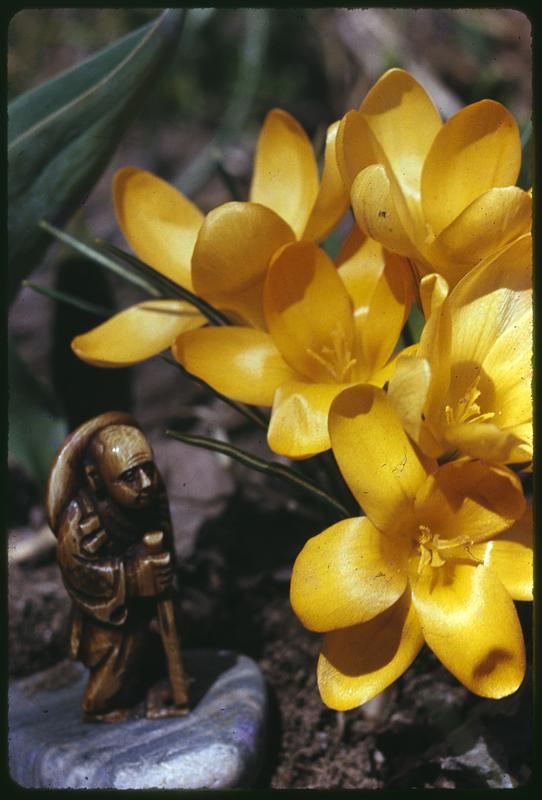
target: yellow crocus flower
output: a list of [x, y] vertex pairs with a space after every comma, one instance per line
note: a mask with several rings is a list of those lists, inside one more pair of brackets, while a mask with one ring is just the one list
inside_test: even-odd
[[[324, 238], [345, 212], [349, 201], [335, 161], [335, 141], [338, 123], [331, 124], [327, 133], [323, 172], [321, 181], [311, 143], [299, 123], [285, 111], [274, 109], [267, 115], [258, 140], [249, 202], [228, 202], [205, 215], [178, 190], [150, 172], [132, 167], [121, 169], [113, 179], [113, 198], [116, 217], [125, 238], [137, 256], [169, 279], [229, 313], [246, 325], [263, 325], [261, 293], [268, 263], [276, 250], [286, 243], [297, 239], [318, 240]], [[126, 309], [92, 330], [75, 338], [72, 343], [73, 350], [81, 359], [98, 366], [127, 366], [157, 354], [170, 345], [181, 332], [199, 327], [207, 321], [187, 301], [153, 300]]]
[[409, 310], [412, 297], [412, 280], [408, 265], [403, 258], [385, 252], [381, 246], [355, 230], [338, 256], [338, 268], [323, 251], [311, 242], [289, 243], [279, 250], [268, 268], [263, 289], [263, 313], [266, 330], [236, 326], [206, 328], [181, 334], [172, 348], [174, 355], [186, 369], [231, 399], [273, 408], [267, 438], [272, 451], [293, 458], [303, 458], [328, 449], [327, 416], [332, 399], [346, 386], [363, 380], [383, 385], [393, 370], [392, 354]]
[[371, 699], [394, 681], [409, 667], [425, 642], [451, 673], [475, 694], [496, 699], [516, 691], [526, 672], [523, 634], [512, 599], [532, 600], [532, 520], [517, 476], [506, 467], [465, 459], [439, 466], [415, 450], [382, 389], [363, 384], [344, 390], [331, 405], [329, 427], [333, 451], [345, 480], [368, 516], [341, 521], [306, 542], [295, 563], [291, 581], [291, 604], [304, 626], [325, 635], [317, 667], [318, 683], [323, 702], [335, 710], [349, 710]]
[[460, 454], [506, 464], [532, 461], [532, 238], [528, 233], [467, 274], [448, 295], [445, 282], [436, 275], [424, 277], [420, 286], [428, 317], [416, 353], [398, 358], [396, 371], [390, 380], [388, 395], [408, 433], [426, 453], [434, 457], [449, 457]]
[[453, 287], [461, 277], [478, 263], [531, 229], [531, 194], [515, 186], [521, 164], [521, 145], [517, 125], [511, 114], [498, 102], [485, 100], [466, 106], [443, 123], [437, 110], [422, 86], [408, 73], [400, 69], [391, 69], [382, 76], [369, 92], [359, 109], [348, 112], [340, 123], [337, 139], [337, 161], [346, 186], [351, 189], [351, 202], [358, 225], [370, 236], [390, 250], [409, 257], [419, 277], [437, 271]]

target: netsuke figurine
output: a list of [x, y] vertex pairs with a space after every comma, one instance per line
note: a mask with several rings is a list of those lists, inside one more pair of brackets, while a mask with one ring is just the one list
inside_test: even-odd
[[[155, 463], [152, 449], [134, 419], [124, 412], [107, 412], [80, 425], [64, 442], [52, 466], [47, 489], [46, 507], [49, 524], [57, 539], [57, 556], [64, 584], [74, 604], [70, 640], [70, 657], [81, 661], [91, 671], [82, 701], [83, 719], [90, 721], [117, 722], [133, 716], [145, 697], [145, 715], [151, 718], [188, 713], [186, 684], [179, 636], [175, 618], [173, 583], [175, 556], [166, 488]], [[169, 677], [169, 691], [159, 690], [160, 669], [164, 674], [164, 659]], [[157, 647], [159, 634], [163, 646]]]

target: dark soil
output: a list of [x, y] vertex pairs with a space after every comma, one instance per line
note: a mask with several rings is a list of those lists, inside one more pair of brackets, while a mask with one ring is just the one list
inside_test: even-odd
[[[315, 674], [320, 637], [305, 630], [293, 614], [288, 600], [290, 568], [308, 533], [316, 533], [315, 524], [298, 513], [264, 508], [252, 499], [236, 493], [222, 516], [201, 526], [193, 555], [180, 565], [178, 579], [182, 589], [183, 639], [187, 647], [230, 648], [249, 655], [259, 663], [268, 682], [271, 714], [267, 761], [258, 788], [374, 789], [383, 788], [508, 788], [528, 782], [532, 768], [531, 742], [532, 738], [530, 676], [516, 695], [499, 701], [484, 700], [471, 695], [444, 669], [428, 649], [424, 649], [412, 667], [390, 690], [366, 707], [340, 714], [326, 708], [319, 698]], [[25, 676], [59, 663], [67, 654], [68, 604], [52, 549], [40, 561], [10, 568], [10, 672], [13, 677]], [[519, 609], [530, 651], [531, 607], [521, 603]]]

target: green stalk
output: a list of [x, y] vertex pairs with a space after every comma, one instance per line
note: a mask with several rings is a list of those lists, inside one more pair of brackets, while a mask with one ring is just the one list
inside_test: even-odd
[[31, 281], [26, 280], [21, 283], [22, 286], [27, 287], [51, 299], [68, 304], [87, 312], [100, 316], [107, 317], [113, 314], [113, 310], [95, 304], [84, 300], [74, 295], [67, 293], [38, 284]]
[[91, 244], [77, 238], [57, 228], [45, 220], [41, 220], [39, 224], [41, 228], [49, 233], [62, 242], [75, 250], [85, 257], [96, 262], [122, 277], [126, 280], [138, 286], [146, 291], [155, 298], [161, 297], [161, 293], [150, 283], [132, 271], [127, 269], [102, 253]]
[[177, 431], [167, 430], [166, 435], [190, 445], [218, 452], [236, 460], [242, 464], [252, 469], [277, 478], [317, 498], [340, 513], [342, 518], [348, 518], [352, 516], [350, 511], [338, 501], [329, 495], [317, 485], [305, 479], [296, 471], [280, 463], [259, 458], [235, 447], [225, 442], [201, 436], [186, 434]]
[[155, 284], [161, 288], [165, 297], [177, 297], [185, 300], [195, 306], [213, 325], [230, 325], [230, 321], [225, 315], [197, 295], [163, 275], [153, 268], [141, 261], [136, 257], [109, 243], [101, 240], [95, 240], [98, 250], [107, 252], [124, 261], [137, 271], [150, 277]]

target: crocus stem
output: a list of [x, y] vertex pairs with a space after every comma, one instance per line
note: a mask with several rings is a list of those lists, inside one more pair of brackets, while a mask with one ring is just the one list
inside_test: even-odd
[[235, 447], [225, 442], [201, 436], [186, 434], [176, 431], [167, 430], [166, 435], [190, 445], [212, 450], [226, 455], [238, 461], [249, 468], [271, 475], [316, 497], [340, 513], [341, 518], [347, 518], [352, 515], [348, 509], [318, 486], [302, 477], [299, 473], [283, 464], [259, 458]]

